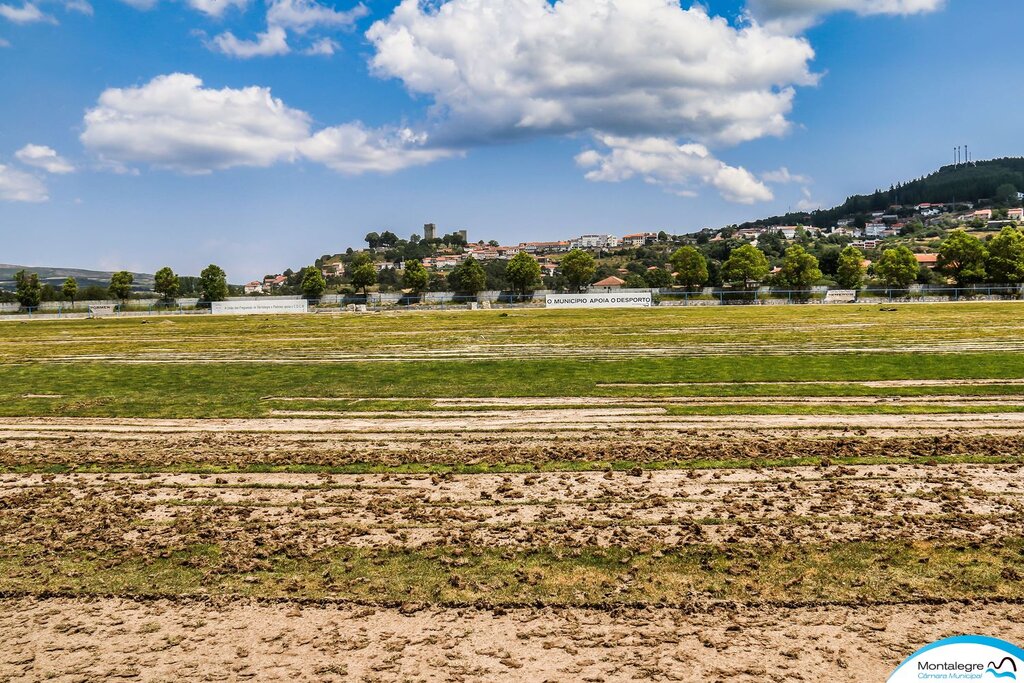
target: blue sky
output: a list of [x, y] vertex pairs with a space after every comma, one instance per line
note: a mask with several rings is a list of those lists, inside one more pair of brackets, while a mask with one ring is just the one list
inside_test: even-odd
[[664, 0], [451, 0], [420, 7], [412, 0], [364, 0], [364, 4], [299, 0], [0, 0], [0, 262], [150, 271], [166, 264], [185, 274], [216, 261], [237, 283], [358, 245], [371, 229], [417, 234], [425, 221], [503, 242], [569, 237], [585, 232], [692, 231], [819, 204], [831, 207], [848, 195], [927, 173], [950, 160], [954, 144], [970, 144], [976, 158], [1024, 155], [1019, 119], [1024, 94], [1015, 84], [1017, 28], [1024, 19], [1024, 5], [1017, 0], [788, 0], [710, 1], [696, 9]]

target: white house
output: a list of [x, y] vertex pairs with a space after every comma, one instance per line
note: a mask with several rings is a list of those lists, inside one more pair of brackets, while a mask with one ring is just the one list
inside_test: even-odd
[[1024, 221], [1024, 208], [1012, 208], [1008, 209], [1007, 216], [1008, 220], [1020, 222]]
[[614, 248], [620, 246], [620, 241], [618, 237], [611, 235], [587, 234], [573, 240], [571, 244], [572, 248], [587, 249], [593, 249]]
[[263, 293], [263, 284], [258, 281], [252, 281], [243, 286], [243, 290], [246, 295], [259, 293]]
[[622, 246], [627, 247], [640, 247], [645, 246], [654, 242], [657, 240], [657, 233], [649, 232], [641, 232], [627, 235], [622, 238]]
[[865, 236], [874, 238], [881, 237], [890, 227], [884, 223], [868, 223], [865, 227], [864, 232]]

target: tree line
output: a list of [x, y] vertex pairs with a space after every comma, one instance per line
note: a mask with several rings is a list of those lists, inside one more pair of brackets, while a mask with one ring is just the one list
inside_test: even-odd
[[[24, 308], [36, 308], [44, 301], [62, 300], [70, 302], [72, 307], [76, 301], [114, 299], [123, 303], [132, 298], [135, 284], [134, 274], [128, 271], [120, 271], [113, 273], [108, 287], [92, 285], [80, 291], [78, 281], [73, 277], [66, 278], [59, 289], [41, 283], [38, 274], [20, 270], [15, 275], [15, 300]], [[170, 267], [161, 268], [154, 274], [154, 289], [162, 303], [169, 304], [179, 296], [194, 294], [203, 302], [222, 301], [230, 294], [225, 271], [212, 263], [201, 272], [199, 278], [178, 276]]]

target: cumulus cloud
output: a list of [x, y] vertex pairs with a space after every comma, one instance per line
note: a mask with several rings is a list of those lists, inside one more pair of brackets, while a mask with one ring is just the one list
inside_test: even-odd
[[196, 175], [236, 167], [260, 167], [307, 158], [343, 173], [391, 172], [450, 156], [455, 152], [429, 146], [426, 134], [406, 128], [369, 128], [357, 121], [311, 133], [311, 118], [306, 112], [288, 107], [265, 87], [207, 89], [195, 75], [177, 73], [158, 77], [136, 88], [110, 89], [101, 94], [97, 106], [86, 113], [81, 141], [113, 169], [122, 170], [140, 164]]
[[432, 144], [457, 148], [546, 135], [589, 134], [608, 152], [585, 152], [579, 160], [592, 180], [619, 181], [638, 176], [681, 193], [693, 193], [692, 183], [706, 182], [734, 201], [770, 200], [772, 192], [749, 172], [723, 165], [707, 150], [711, 146], [728, 146], [787, 132], [796, 87], [818, 82], [809, 65], [815, 53], [805, 38], [780, 34], [755, 23], [737, 27], [697, 5], [685, 10], [677, 0], [523, 0], [485, 4], [477, 0], [451, 0], [441, 3], [402, 0], [391, 16], [374, 24], [366, 34], [375, 48], [370, 67], [378, 77], [399, 79], [410, 92], [432, 98]]
[[428, 147], [428, 135], [405, 128], [386, 128], [370, 129], [358, 122], [328, 128], [320, 131], [302, 146], [302, 151], [307, 158], [321, 163], [336, 171], [350, 175], [368, 172], [391, 173], [408, 167], [428, 164], [453, 155], [454, 151]]
[[821, 202], [812, 198], [812, 193], [810, 188], [804, 187], [801, 191], [802, 198], [797, 203], [797, 209], [800, 211], [810, 212], [818, 210], [822, 208]]
[[303, 54], [315, 56], [332, 56], [341, 46], [334, 40], [330, 38], [323, 38], [316, 41], [302, 52]]
[[224, 54], [242, 59], [282, 55], [290, 52], [286, 32], [282, 27], [270, 26], [267, 31], [256, 35], [256, 40], [247, 40], [239, 39], [230, 31], [221, 34], [213, 38], [211, 42], [213, 47]]
[[0, 201], [19, 202], [46, 202], [49, 198], [47, 188], [41, 180], [31, 174], [0, 164]]
[[[369, 12], [362, 3], [347, 11], [339, 11], [321, 4], [315, 0], [267, 0], [267, 30], [259, 35], [252, 41], [239, 39], [229, 31], [219, 35], [209, 42], [210, 47], [233, 57], [246, 58], [280, 55], [292, 52], [288, 42], [288, 31], [304, 34], [315, 28], [336, 29], [347, 29]], [[302, 51], [302, 54], [328, 56], [333, 54], [339, 45], [331, 38], [321, 38]], [[191, 0], [198, 3], [204, 0]]]
[[576, 157], [577, 165], [587, 169], [586, 179], [597, 182], [619, 182], [637, 177], [683, 196], [694, 196], [692, 186], [699, 183], [714, 186], [727, 201], [746, 204], [774, 199], [771, 190], [746, 169], [728, 165], [714, 157], [704, 145], [694, 143], [680, 144], [675, 139], [654, 137], [628, 138], [601, 135], [598, 140], [606, 151], [587, 150]]
[[243, 9], [249, 4], [249, 0], [188, 0], [188, 4], [193, 8], [208, 15], [217, 17], [222, 16], [229, 8], [236, 7]]
[[53, 149], [47, 146], [28, 144], [16, 152], [15, 156], [21, 163], [41, 169], [53, 174], [66, 174], [75, 171], [74, 166], [62, 157]]
[[141, 87], [108, 89], [102, 93], [97, 106], [86, 113], [81, 140], [85, 146], [110, 163], [124, 165], [142, 163], [186, 173], [201, 173], [241, 166], [266, 167], [280, 161], [289, 161], [298, 157], [298, 145], [309, 137], [310, 118], [305, 112], [287, 107], [282, 101], [273, 97], [268, 89], [260, 87], [209, 89], [196, 76], [179, 73], [157, 77]]
[[322, 5], [314, 0], [269, 0], [267, 14], [267, 22], [269, 26], [279, 26], [302, 34], [316, 27], [339, 28], [349, 28], [359, 19], [367, 15], [370, 11], [361, 3], [351, 10], [341, 11]]
[[765, 182], [776, 184], [810, 184], [813, 180], [805, 175], [791, 173], [787, 167], [780, 167], [779, 169], [763, 173], [760, 178]]
[[738, 28], [698, 7], [683, 10], [676, 0], [524, 0], [486, 4], [475, 0], [451, 0], [440, 5], [403, 0], [388, 19], [376, 22], [366, 34], [377, 50], [370, 63], [377, 76], [399, 78], [410, 91], [433, 97], [436, 112], [451, 121], [446, 134], [488, 140], [593, 129], [613, 135], [674, 135], [705, 142], [732, 144], [787, 132], [795, 85], [809, 85], [817, 80], [808, 67], [814, 53], [806, 39], [772, 34], [755, 25]]
[[822, 16], [839, 11], [852, 11], [862, 16], [875, 15], [909, 15], [936, 11], [944, 6], [946, 0], [748, 0], [747, 11], [753, 19], [776, 31], [792, 33], [805, 29]]
[[93, 6], [86, 0], [68, 0], [65, 4], [65, 8], [69, 11], [75, 12], [89, 16], [93, 16], [94, 12]]
[[[186, 4], [192, 8], [210, 16], [218, 17], [223, 15], [227, 10], [233, 7], [246, 8], [251, 0], [185, 0]], [[158, 4], [160, 0], [121, 0], [121, 2], [140, 10], [149, 10], [153, 8]]]
[[19, 7], [9, 4], [0, 4], [0, 16], [14, 23], [23, 24], [44, 22], [49, 23], [57, 23], [55, 18], [45, 13], [35, 4], [31, 2], [25, 2]]

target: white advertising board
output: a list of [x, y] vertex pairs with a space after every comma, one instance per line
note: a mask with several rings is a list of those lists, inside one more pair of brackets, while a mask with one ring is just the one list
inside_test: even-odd
[[275, 314], [301, 314], [308, 313], [308, 301], [301, 299], [266, 299], [254, 298], [250, 300], [239, 300], [211, 302], [212, 314], [217, 315]]
[[612, 308], [653, 307], [653, 298], [651, 292], [608, 292], [606, 293], [565, 294], [546, 294], [545, 303], [546, 308]]

